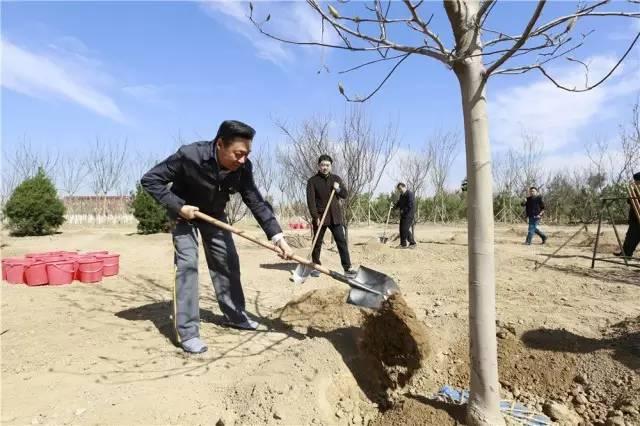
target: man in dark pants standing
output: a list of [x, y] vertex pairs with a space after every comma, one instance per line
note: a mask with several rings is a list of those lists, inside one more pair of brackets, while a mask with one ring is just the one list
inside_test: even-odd
[[415, 197], [413, 192], [408, 189], [404, 183], [398, 183], [396, 188], [400, 193], [399, 201], [394, 205], [394, 209], [399, 209], [400, 215], [400, 244], [399, 248], [405, 249], [406, 248], [414, 249], [416, 245], [412, 231], [411, 232], [415, 216]]
[[[320, 156], [318, 160], [318, 173], [308, 180], [306, 192], [308, 209], [311, 215], [314, 235], [320, 232], [312, 252], [313, 263], [320, 264], [320, 255], [323, 238], [327, 228], [330, 230], [337, 245], [343, 269], [348, 277], [355, 277], [356, 273], [352, 268], [345, 234], [342, 210], [337, 198], [347, 199], [348, 193], [340, 177], [331, 173], [333, 159], [327, 154]], [[329, 209], [324, 222], [320, 228], [320, 220], [326, 208]], [[334, 188], [335, 194], [330, 206], [327, 206], [331, 192]], [[318, 271], [314, 270], [310, 274], [316, 278], [320, 275]]]
[[541, 196], [539, 195], [536, 187], [533, 186], [529, 188], [529, 196], [520, 204], [525, 207], [526, 213], [528, 220], [528, 231], [525, 243], [525, 245], [529, 245], [532, 243], [533, 235], [535, 234], [541, 237], [543, 245], [548, 238], [537, 228], [540, 220], [544, 213], [545, 206]]
[[255, 133], [254, 129], [240, 121], [223, 121], [214, 140], [183, 145], [177, 152], [155, 166], [141, 178], [142, 187], [156, 200], [168, 210], [169, 215], [177, 221], [173, 233], [175, 276], [173, 303], [174, 326], [178, 342], [185, 351], [191, 353], [205, 352], [208, 348], [199, 336], [200, 324], [198, 286], [198, 232], [201, 236], [210, 276], [212, 280], [218, 303], [228, 326], [254, 331], [259, 325], [245, 313], [245, 301], [240, 278], [239, 258], [231, 234], [206, 222], [195, 220], [195, 212], [200, 211], [226, 222], [225, 208], [231, 194], [238, 192], [268, 237], [280, 249], [281, 257], [288, 258], [291, 254], [291, 250], [285, 240], [281, 229], [272, 211], [261, 195], [254, 182], [252, 165], [248, 158]]
[[[629, 226], [625, 238], [623, 246], [624, 257], [632, 257], [633, 253], [640, 242], [640, 223], [632, 206], [630, 206], [628, 221]], [[640, 172], [633, 174], [633, 178], [636, 185], [640, 185]], [[617, 256], [623, 256], [622, 252], [617, 251], [613, 254]], [[627, 203], [631, 204], [631, 199], [627, 199]]]

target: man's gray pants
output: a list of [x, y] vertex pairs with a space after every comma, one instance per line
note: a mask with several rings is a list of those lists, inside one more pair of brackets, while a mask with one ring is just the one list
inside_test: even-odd
[[224, 231], [210, 224], [202, 222], [191, 223], [180, 219], [173, 231], [175, 278], [173, 306], [174, 327], [176, 331], [178, 342], [183, 342], [194, 337], [199, 337], [200, 320], [198, 280], [198, 230], [201, 235], [209, 272], [220, 308], [227, 320], [235, 323], [247, 320], [245, 312], [245, 301], [240, 278], [239, 259], [232, 236], [229, 232]]

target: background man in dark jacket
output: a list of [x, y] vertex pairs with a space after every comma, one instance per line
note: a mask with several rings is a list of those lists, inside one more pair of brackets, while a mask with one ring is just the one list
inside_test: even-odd
[[416, 243], [412, 231], [412, 227], [415, 217], [415, 197], [413, 192], [409, 190], [404, 183], [398, 183], [396, 188], [400, 192], [400, 196], [397, 202], [394, 206], [394, 209], [399, 209], [400, 215], [400, 223], [399, 227], [400, 237], [400, 248], [416, 248]]
[[525, 206], [526, 214], [528, 221], [528, 231], [525, 243], [527, 245], [531, 244], [534, 233], [542, 238], [542, 244], [544, 244], [548, 238], [538, 229], [538, 225], [542, 216], [543, 216], [545, 207], [541, 196], [539, 195], [536, 187], [533, 186], [529, 188], [529, 196], [520, 204]]
[[291, 253], [275, 216], [255, 185], [252, 170], [252, 164], [248, 159], [255, 130], [240, 121], [224, 121], [220, 126], [215, 139], [182, 146], [177, 152], [155, 166], [142, 177], [141, 184], [148, 193], [168, 210], [169, 216], [178, 219], [173, 234], [175, 273], [173, 308], [174, 325], [178, 341], [186, 352], [199, 353], [206, 351], [207, 347], [199, 336], [198, 261], [198, 231], [201, 235], [210, 276], [212, 280], [218, 303], [228, 325], [242, 329], [257, 329], [258, 323], [250, 319], [245, 310], [245, 301], [240, 278], [239, 258], [231, 234], [210, 224], [195, 220], [195, 212], [200, 211], [226, 222], [225, 208], [231, 194], [238, 192], [268, 237], [280, 248], [282, 257], [288, 257]]
[[[629, 226], [625, 238], [623, 245], [623, 252], [626, 257], [631, 257], [640, 242], [640, 224], [633, 208], [633, 206], [630, 206], [628, 221]], [[633, 174], [633, 178], [636, 185], [640, 185], [640, 172]], [[613, 254], [620, 257], [623, 253], [618, 251]], [[631, 204], [631, 200], [627, 198], [627, 203]]]
[[[337, 245], [342, 265], [347, 276], [355, 277], [356, 273], [352, 268], [344, 228], [344, 223], [342, 211], [338, 198], [346, 199], [348, 193], [340, 177], [331, 173], [333, 159], [328, 155], [321, 155], [318, 160], [318, 173], [308, 180], [306, 192], [308, 208], [311, 216], [314, 234], [320, 233], [312, 252], [313, 263], [320, 264], [320, 255], [323, 238], [327, 228], [330, 230]], [[320, 220], [326, 208], [330, 209], [323, 224], [320, 228]], [[330, 206], [327, 206], [332, 189], [336, 191], [335, 195]], [[315, 277], [319, 276], [319, 272], [314, 270], [310, 274]]]

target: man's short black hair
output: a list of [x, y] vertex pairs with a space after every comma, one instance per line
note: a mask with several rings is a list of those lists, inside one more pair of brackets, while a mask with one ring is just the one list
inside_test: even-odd
[[636, 172], [638, 173], [633, 174], [633, 177], [634, 181], [640, 181], [640, 172]]
[[331, 163], [332, 165], [333, 161], [332, 159], [329, 155], [325, 154], [322, 154], [324, 155], [320, 155], [318, 159], [318, 164], [319, 164], [324, 161], [327, 161]]
[[528, 189], [530, 190], [534, 190], [538, 191], [538, 188], [534, 186], [532, 186]]
[[399, 182], [396, 186], [397, 189], [404, 188], [406, 188], [406, 184], [402, 182]]
[[256, 132], [252, 127], [240, 121], [234, 120], [226, 120], [221, 123], [216, 136], [214, 140], [222, 139], [224, 145], [227, 146], [231, 144], [235, 138], [240, 138], [252, 140], [254, 137]]

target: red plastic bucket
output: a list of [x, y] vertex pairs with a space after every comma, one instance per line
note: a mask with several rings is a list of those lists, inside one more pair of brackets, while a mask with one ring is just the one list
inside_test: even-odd
[[87, 256], [76, 254], [77, 255], [72, 255], [68, 256], [68, 260], [73, 262], [74, 270], [74, 274], [73, 279], [76, 280], [80, 280], [79, 269], [79, 264], [80, 260], [87, 259], [95, 259], [95, 257], [93, 256]]
[[85, 257], [78, 259], [78, 277], [81, 282], [85, 283], [89, 283], [98, 282], [102, 280], [103, 268], [103, 262], [101, 259]]
[[29, 265], [34, 262], [30, 259], [17, 259], [15, 260], [8, 260], [5, 262], [6, 276], [7, 281], [12, 284], [25, 284], [25, 266]]
[[48, 255], [44, 256], [38, 256], [31, 258], [37, 261], [44, 262], [46, 263], [63, 261], [68, 259], [68, 256], [58, 255]]
[[2, 276], [2, 280], [5, 281], [7, 280], [7, 269], [6, 264], [10, 262], [19, 261], [24, 260], [24, 258], [14, 257], [7, 257], [9, 258], [4, 258], [1, 260]]
[[48, 280], [50, 285], [60, 285], [69, 284], [73, 282], [75, 271], [75, 261], [69, 260], [65, 261], [49, 263], [46, 265]]
[[119, 254], [110, 253], [108, 254], [98, 254], [94, 257], [103, 261], [103, 277], [117, 275], [119, 272]]
[[26, 284], [30, 286], [35, 286], [48, 284], [47, 267], [46, 263], [42, 262], [35, 262], [25, 266], [24, 271], [24, 275]]

